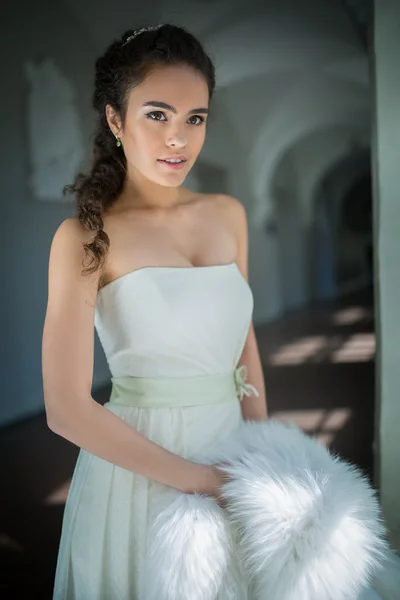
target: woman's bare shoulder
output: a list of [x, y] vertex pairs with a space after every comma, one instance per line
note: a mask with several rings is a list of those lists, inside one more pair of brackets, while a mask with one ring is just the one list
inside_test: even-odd
[[245, 207], [241, 201], [235, 197], [228, 194], [221, 193], [209, 194], [202, 194], [203, 198], [202, 199], [203, 205], [205, 210], [210, 212], [212, 217], [217, 217], [223, 220], [227, 225], [231, 225], [235, 230], [237, 225], [237, 224], [245, 219], [246, 213]]
[[77, 242], [86, 243], [91, 240], [92, 240], [96, 233], [95, 230], [86, 229], [76, 216], [72, 216], [63, 220], [58, 227], [53, 237], [53, 242], [62, 243], [62, 241], [69, 242]]
[[83, 285], [77, 285], [76, 289], [82, 288], [82, 293], [87, 293], [87, 285], [90, 291], [94, 293], [97, 288], [97, 282], [101, 275], [101, 269], [92, 275], [82, 276], [82, 270], [87, 257], [84, 245], [93, 240], [96, 233], [94, 230], [89, 230], [84, 227], [77, 217], [70, 217], [61, 222], [54, 234], [51, 244], [49, 259], [49, 295], [56, 295], [51, 293], [64, 288], [75, 289], [75, 284], [81, 283]]

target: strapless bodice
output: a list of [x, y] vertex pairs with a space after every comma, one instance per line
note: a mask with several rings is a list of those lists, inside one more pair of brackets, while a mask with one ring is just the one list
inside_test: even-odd
[[178, 377], [224, 373], [234, 369], [241, 355], [251, 321], [254, 301], [250, 287], [235, 262], [227, 264], [198, 267], [170, 267], [154, 266], [141, 268], [121, 276], [105, 286], [98, 292], [95, 313], [95, 327], [113, 377]]

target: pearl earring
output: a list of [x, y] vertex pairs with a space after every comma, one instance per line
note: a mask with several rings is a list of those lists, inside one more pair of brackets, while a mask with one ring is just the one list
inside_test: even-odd
[[117, 135], [115, 135], [117, 142], [116, 141], [116, 146], [119, 147], [121, 146], [121, 142]]

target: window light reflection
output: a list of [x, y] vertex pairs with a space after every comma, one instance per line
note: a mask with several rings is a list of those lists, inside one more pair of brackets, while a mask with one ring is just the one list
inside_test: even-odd
[[340, 349], [332, 353], [332, 363], [351, 362], [363, 362], [371, 360], [375, 354], [375, 335], [368, 333], [364, 334], [358, 334], [354, 335], [347, 341], [343, 345]]
[[339, 335], [336, 333], [331, 336], [320, 336], [306, 337], [289, 344], [285, 344], [275, 352], [270, 354], [268, 361], [271, 366], [292, 366], [301, 364], [305, 362], [317, 363], [321, 363], [321, 354], [323, 354], [323, 362], [334, 363], [364, 362], [373, 360], [375, 353], [375, 335], [372, 333], [362, 333], [354, 334], [349, 337], [345, 335]]
[[7, 534], [5, 533], [0, 533], [0, 549], [5, 549], [21, 553], [25, 552], [23, 547], [20, 543], [13, 539]]
[[326, 347], [327, 343], [327, 339], [326, 336], [309, 336], [295, 342], [282, 346], [280, 350], [270, 356], [269, 362], [273, 365], [289, 365], [300, 364], [314, 355], [322, 349]]
[[71, 478], [70, 478], [60, 486], [53, 491], [45, 500], [45, 505], [56, 505], [65, 504], [70, 486], [71, 482]]
[[352, 325], [360, 322], [371, 317], [370, 311], [364, 307], [356, 306], [346, 308], [336, 311], [332, 317], [332, 324], [342, 326], [347, 325]]
[[352, 412], [350, 408], [344, 407], [327, 410], [328, 409], [308, 409], [293, 411], [278, 411], [271, 414], [271, 418], [278, 420], [284, 423], [293, 423], [308, 434], [314, 436], [321, 443], [326, 446], [330, 445], [339, 431], [345, 426], [352, 416]]

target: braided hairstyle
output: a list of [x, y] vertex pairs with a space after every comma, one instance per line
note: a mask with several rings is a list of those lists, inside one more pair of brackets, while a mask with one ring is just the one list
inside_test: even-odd
[[110, 104], [119, 114], [123, 128], [125, 123], [129, 93], [144, 80], [149, 72], [156, 66], [183, 65], [190, 66], [205, 77], [209, 90], [210, 100], [215, 88], [215, 70], [212, 62], [200, 43], [190, 32], [179, 26], [166, 24], [158, 27], [140, 30], [128, 30], [118, 39], [113, 41], [102, 56], [97, 59], [95, 65], [95, 85], [91, 103], [97, 114], [97, 122], [94, 134], [93, 159], [90, 174], [78, 173], [73, 183], [64, 187], [63, 194], [74, 194], [78, 219], [85, 229], [95, 232], [92, 241], [83, 244], [86, 258], [90, 259], [89, 265], [82, 270], [83, 275], [91, 274], [103, 268], [110, 244], [110, 239], [103, 229], [103, 211], [110, 207], [123, 188], [126, 171], [126, 159], [122, 146], [117, 146], [115, 137], [108, 124], [106, 116], [106, 105]]

